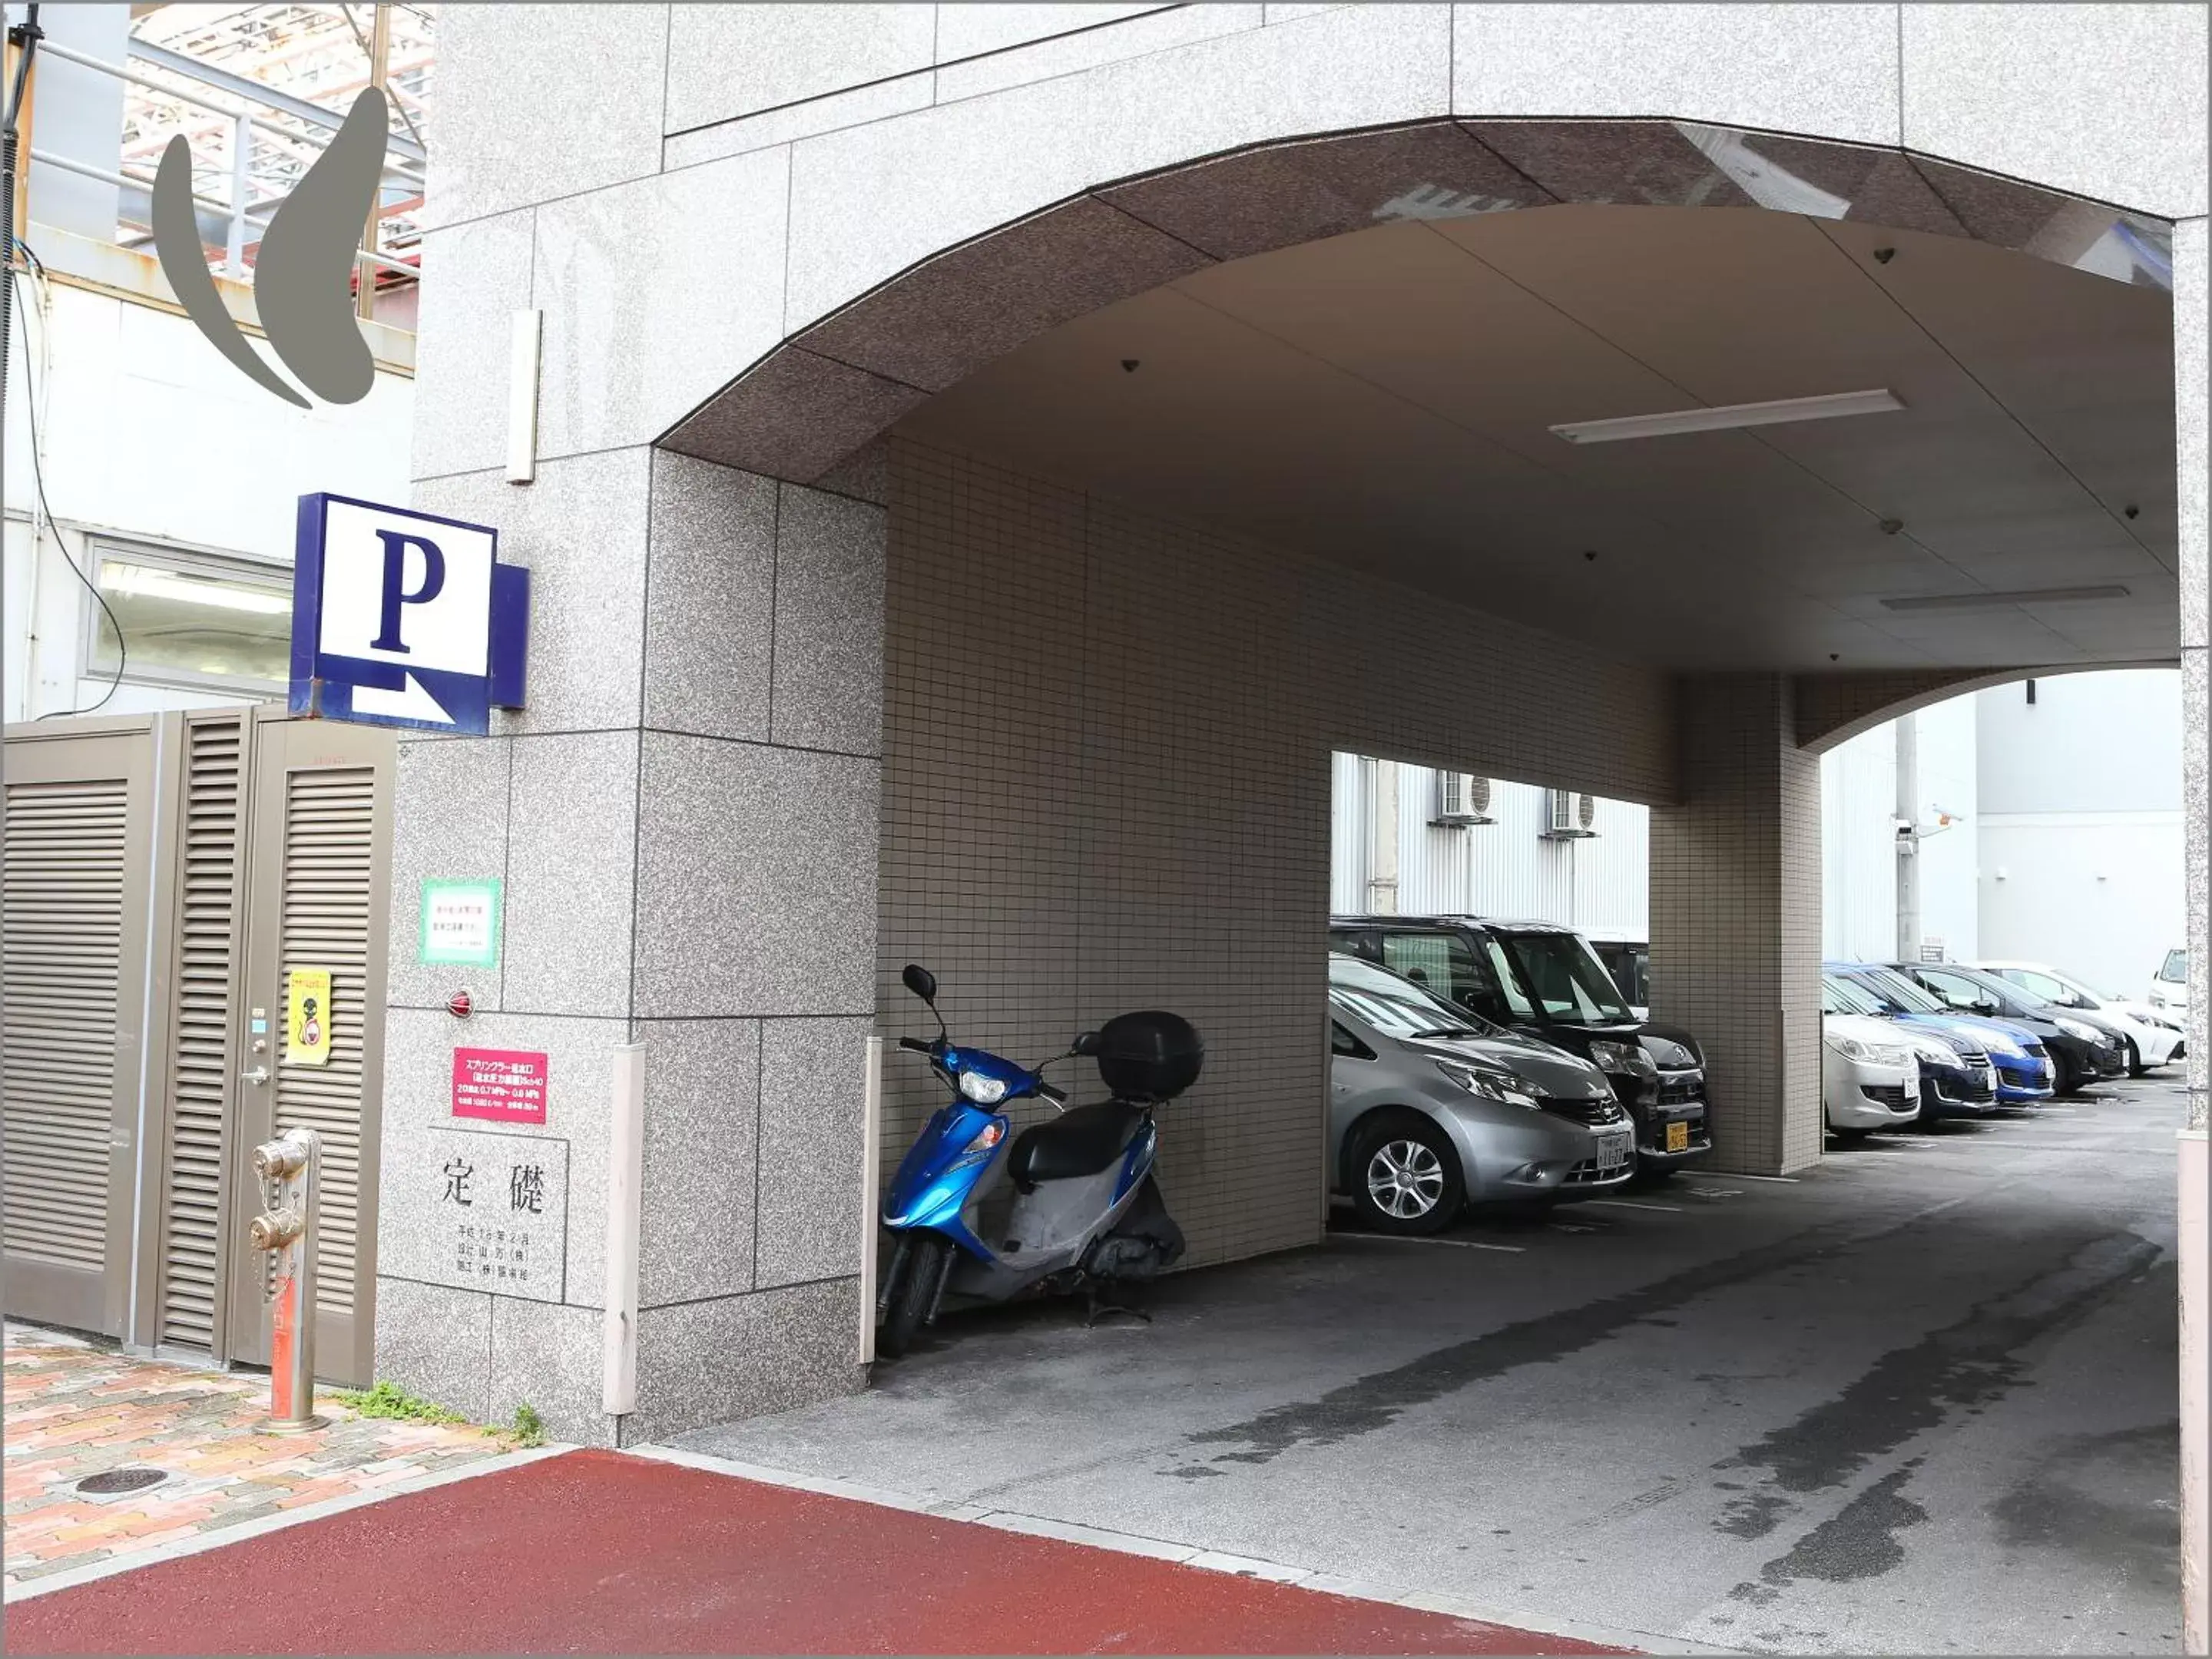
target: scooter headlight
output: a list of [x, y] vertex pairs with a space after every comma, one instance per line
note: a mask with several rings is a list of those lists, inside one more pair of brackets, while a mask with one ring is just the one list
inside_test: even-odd
[[958, 1091], [966, 1099], [981, 1105], [994, 1105], [1006, 1095], [1008, 1086], [1005, 1079], [984, 1076], [973, 1071], [963, 1071], [958, 1079]]

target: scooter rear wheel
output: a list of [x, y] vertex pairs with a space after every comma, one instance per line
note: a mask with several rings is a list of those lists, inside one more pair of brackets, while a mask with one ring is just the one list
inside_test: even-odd
[[906, 1255], [901, 1282], [893, 1288], [890, 1302], [877, 1333], [876, 1349], [878, 1357], [898, 1359], [907, 1352], [914, 1338], [928, 1317], [939, 1283], [947, 1268], [946, 1256], [951, 1248], [950, 1242], [938, 1235], [926, 1233], [915, 1237]]

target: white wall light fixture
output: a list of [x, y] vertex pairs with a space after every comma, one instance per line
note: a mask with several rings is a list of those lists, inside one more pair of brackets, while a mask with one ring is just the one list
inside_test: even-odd
[[1554, 424], [1547, 429], [1570, 443], [1586, 444], [1793, 422], [1898, 410], [1906, 406], [1887, 388]]

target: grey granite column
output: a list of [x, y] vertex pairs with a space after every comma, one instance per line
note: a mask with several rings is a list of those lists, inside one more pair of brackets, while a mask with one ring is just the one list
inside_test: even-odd
[[[641, 447], [547, 460], [526, 489], [481, 471], [418, 484], [419, 507], [500, 527], [502, 558], [533, 570], [529, 704], [486, 738], [405, 742], [398, 769], [379, 1262], [377, 1374], [482, 1419], [503, 1420], [526, 1402], [560, 1438], [616, 1445], [859, 1388], [861, 1106], [873, 996], [884, 515], [879, 507]], [[643, 1043], [647, 1073], [635, 1411], [607, 1416], [601, 1391], [609, 1121], [616, 1048]], [[562, 1170], [559, 1240], [532, 1238], [538, 1270], [527, 1286], [457, 1273], [442, 1171], [456, 1157], [502, 1181], [523, 1158]], [[423, 879], [496, 877], [503, 884], [501, 961], [494, 970], [423, 967], [415, 957]], [[449, 1081], [456, 1047], [520, 1049], [547, 1056], [547, 1121], [541, 1126], [455, 1119]], [[470, 1195], [498, 1211], [508, 1194], [478, 1181]], [[476, 1006], [465, 1021], [445, 1011], [459, 988]]]
[[1705, 1049], [1716, 1148], [1712, 1168], [1779, 1176], [1818, 1160], [1822, 1145], [1818, 968], [1820, 931], [1820, 771], [1817, 758], [1796, 746], [1791, 682], [1782, 675], [1686, 676], [1679, 683], [1679, 799], [1652, 811], [1650, 915], [1653, 1016], [1688, 1026]]
[[2177, 224], [2174, 238], [2174, 307], [2180, 621], [2184, 693], [2185, 845], [2190, 970], [2187, 1120], [2179, 1141], [2181, 1476], [2184, 1651], [2202, 1651], [2212, 1636], [2212, 1141], [2208, 1133], [2208, 1090], [2212, 1087], [2212, 1024], [2204, 976], [2212, 969], [2212, 675], [2208, 675], [2207, 652], [2212, 646], [2212, 576], [2208, 576], [2208, 499], [2212, 494], [2207, 464], [2209, 258], [2206, 218], [2197, 217]]

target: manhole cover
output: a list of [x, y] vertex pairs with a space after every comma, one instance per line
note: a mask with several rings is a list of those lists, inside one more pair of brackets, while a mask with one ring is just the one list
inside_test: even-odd
[[92, 1474], [77, 1481], [74, 1488], [80, 1493], [94, 1496], [113, 1495], [142, 1490], [161, 1483], [169, 1478], [168, 1472], [149, 1467], [124, 1467]]

